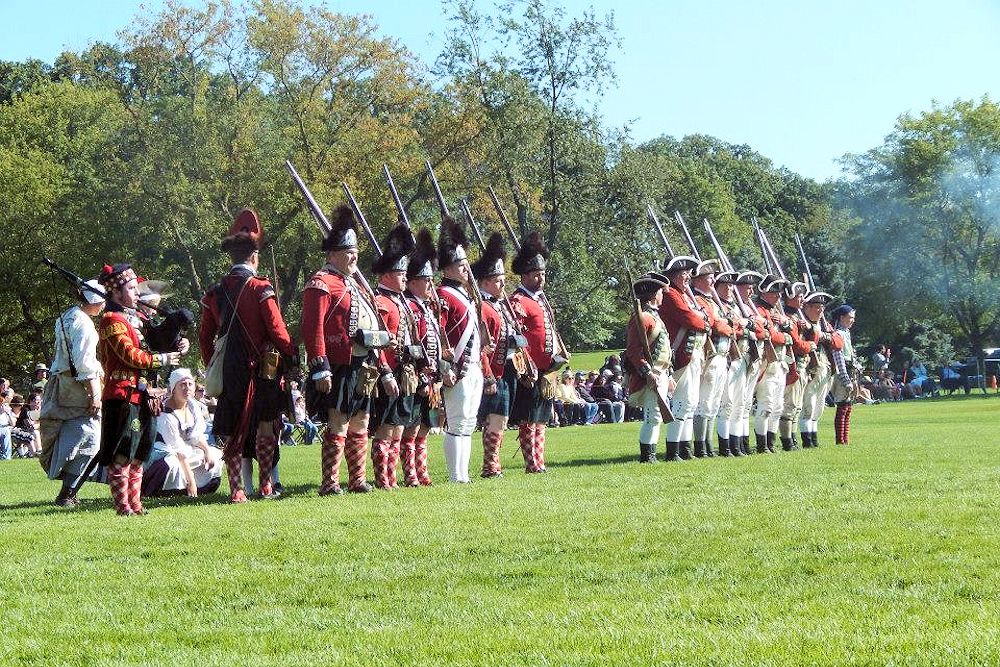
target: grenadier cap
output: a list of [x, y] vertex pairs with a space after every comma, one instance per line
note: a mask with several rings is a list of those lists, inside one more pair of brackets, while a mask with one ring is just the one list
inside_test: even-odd
[[787, 299], [791, 299], [800, 296], [804, 296], [808, 294], [809, 290], [808, 285], [803, 282], [792, 282], [787, 284], [784, 290], [784, 297]]
[[455, 219], [449, 216], [442, 221], [441, 231], [438, 242], [438, 266], [443, 269], [456, 263], [467, 260], [466, 248], [468, 241], [463, 228]]
[[415, 247], [415, 241], [412, 232], [406, 224], [398, 224], [389, 231], [383, 244], [383, 254], [373, 262], [372, 269], [375, 274], [383, 274], [396, 271], [407, 271], [409, 262], [409, 256]]
[[352, 210], [347, 204], [341, 204], [334, 212], [331, 229], [323, 240], [321, 248], [325, 252], [349, 249], [358, 247], [358, 239], [356, 229], [356, 220]]
[[834, 297], [827, 293], [820, 291], [810, 293], [806, 296], [805, 301], [806, 304], [816, 304], [825, 305], [832, 301]]
[[237, 248], [243, 248], [257, 250], [261, 248], [263, 237], [263, 231], [256, 212], [246, 207], [237, 214], [227, 234], [222, 238], [221, 248], [228, 253]]
[[415, 247], [411, 253], [407, 270], [407, 280], [421, 277], [432, 278], [437, 266], [437, 255], [432, 236], [429, 230], [422, 227], [416, 234]]
[[742, 285], [750, 285], [757, 286], [766, 277], [762, 274], [753, 270], [750, 270], [739, 273], [735, 284]]
[[664, 268], [662, 273], [670, 274], [684, 270], [690, 270], [692, 271], [698, 268], [699, 264], [697, 259], [689, 256], [677, 255], [670, 259]]
[[534, 271], [541, 271], [546, 269], [546, 261], [551, 254], [538, 231], [532, 231], [525, 238], [520, 248], [511, 263], [512, 270], [519, 275], [525, 275]]
[[472, 270], [473, 274], [477, 280], [493, 277], [505, 274], [504, 261], [506, 257], [506, 250], [503, 236], [495, 231], [488, 239], [485, 250], [476, 262], [472, 264]]
[[120, 263], [113, 265], [105, 265], [102, 270], [98, 278], [99, 282], [107, 289], [117, 289], [131, 280], [138, 279], [130, 264], [126, 263]]
[[717, 274], [721, 269], [721, 265], [717, 259], [711, 259], [700, 262], [692, 273], [692, 277], [698, 277], [711, 274]]

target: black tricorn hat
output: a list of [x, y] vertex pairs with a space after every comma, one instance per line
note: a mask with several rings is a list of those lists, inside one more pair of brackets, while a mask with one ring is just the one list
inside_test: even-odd
[[463, 227], [455, 220], [449, 216], [442, 221], [441, 231], [438, 242], [438, 265], [443, 269], [458, 262], [467, 260], [466, 248], [468, 243]]
[[649, 272], [635, 280], [632, 285], [633, 294], [639, 299], [644, 301], [652, 297], [658, 290], [662, 289], [666, 290], [670, 288], [669, 277], [655, 272]]
[[407, 271], [410, 253], [415, 249], [415, 242], [412, 232], [406, 224], [398, 224], [389, 231], [384, 241], [381, 256], [373, 262], [372, 269], [375, 274], [382, 274], [394, 271]]
[[407, 280], [421, 277], [432, 277], [437, 267], [437, 253], [431, 233], [427, 228], [421, 228], [416, 235], [415, 246], [410, 255], [407, 271]]
[[358, 247], [358, 241], [356, 227], [357, 223], [352, 210], [348, 205], [342, 204], [334, 211], [331, 229], [322, 242], [322, 251], [341, 250]]
[[488, 240], [484, 251], [477, 261], [472, 266], [472, 270], [473, 274], [477, 280], [505, 274], [504, 263], [506, 256], [506, 251], [504, 239], [501, 234], [494, 232]]
[[512, 270], [519, 275], [524, 275], [533, 271], [546, 270], [546, 261], [550, 253], [538, 231], [532, 231], [525, 238], [520, 248], [511, 263]]

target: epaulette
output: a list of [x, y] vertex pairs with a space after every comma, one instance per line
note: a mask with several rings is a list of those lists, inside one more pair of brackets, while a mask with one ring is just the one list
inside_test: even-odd
[[303, 289], [317, 289], [329, 293], [330, 291], [329, 287], [325, 281], [321, 277], [325, 273], [317, 273], [312, 276]]
[[102, 340], [121, 336], [127, 334], [128, 330], [128, 326], [123, 322], [114, 320], [101, 328], [100, 336]]

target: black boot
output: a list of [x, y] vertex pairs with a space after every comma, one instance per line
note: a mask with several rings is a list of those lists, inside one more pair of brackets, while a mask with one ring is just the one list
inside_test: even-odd
[[767, 432], [765, 441], [767, 450], [770, 453], [775, 453], [774, 442], [775, 442], [776, 434], [775, 432]]
[[691, 451], [691, 441], [682, 441], [678, 443], [679, 445], [679, 455], [682, 460], [689, 460], [692, 458]]
[[651, 443], [653, 444], [648, 445], [649, 451], [648, 463], [658, 463], [657, 452], [657, 447], [656, 443]]
[[792, 447], [793, 450], [800, 449], [797, 435], [794, 431], [791, 435]]
[[719, 456], [722, 457], [731, 457], [730, 446], [730, 439], [719, 436], [718, 440]]
[[705, 446], [705, 454], [706, 458], [713, 458], [715, 455], [713, 448], [711, 444], [711, 435], [710, 433], [706, 435]]
[[679, 450], [679, 442], [666, 441], [666, 449], [667, 461], [679, 461], [681, 460], [678, 454]]
[[812, 447], [811, 434], [806, 432], [801, 432], [800, 435], [803, 449], [810, 448]]
[[781, 446], [783, 451], [792, 451], [793, 445], [792, 447], [792, 442], [791, 438], [780, 437]]
[[739, 450], [742, 455], [746, 456], [750, 455], [751, 451], [749, 445], [749, 435], [740, 436]]
[[650, 445], [639, 442], [640, 452], [638, 462], [643, 463], [648, 463], [650, 455]]
[[694, 443], [694, 457], [699, 459], [705, 457], [706, 455], [705, 451], [706, 447], [706, 443], [703, 441], [699, 441], [695, 440]]
[[766, 437], [763, 435], [755, 433], [756, 448], [756, 452], [759, 454], [767, 453], [766, 441]]
[[731, 436], [729, 440], [730, 444], [730, 453], [735, 457], [740, 457], [744, 456], [743, 445], [744, 440], [743, 436]]
[[817, 448], [821, 445], [818, 440], [818, 432], [812, 432], [810, 435], [810, 440], [812, 448]]

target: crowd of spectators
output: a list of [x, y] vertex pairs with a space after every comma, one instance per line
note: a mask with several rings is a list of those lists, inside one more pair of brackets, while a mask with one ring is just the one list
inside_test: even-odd
[[41, 403], [41, 395], [48, 377], [48, 368], [43, 364], [38, 364], [35, 369], [34, 378], [23, 394], [15, 392], [7, 378], [0, 378], [0, 460], [8, 460], [12, 458], [24, 458], [37, 457], [41, 451], [41, 442], [38, 422]]

